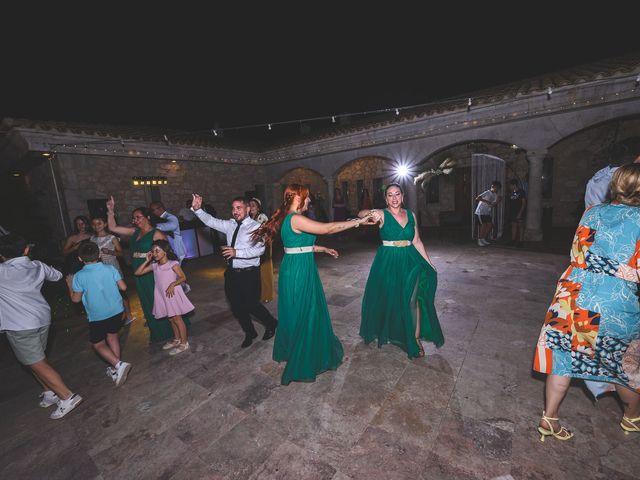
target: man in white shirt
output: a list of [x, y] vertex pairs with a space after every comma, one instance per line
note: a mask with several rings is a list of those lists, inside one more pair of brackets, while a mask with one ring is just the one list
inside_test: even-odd
[[277, 327], [277, 321], [264, 306], [260, 301], [261, 288], [260, 275], [260, 258], [266, 249], [263, 242], [251, 240], [251, 234], [261, 226], [258, 222], [250, 218], [248, 202], [242, 197], [234, 198], [231, 205], [233, 219], [223, 220], [214, 217], [202, 210], [202, 199], [200, 195], [194, 194], [191, 208], [199, 219], [206, 225], [226, 235], [227, 246], [222, 247], [222, 253], [229, 265], [225, 273], [225, 294], [230, 303], [233, 314], [239, 322], [245, 335], [241, 348], [249, 347], [258, 335], [251, 320], [251, 315], [255, 316], [266, 328], [262, 339], [267, 340], [273, 336]]
[[490, 189], [477, 196], [475, 200], [478, 202], [475, 213], [480, 225], [478, 238], [477, 242], [479, 246], [485, 246], [491, 244], [486, 240], [493, 227], [492, 216], [493, 208], [501, 201], [498, 192], [501, 187], [501, 182], [496, 180], [491, 183]]
[[15, 234], [8, 234], [0, 237], [0, 303], [0, 331], [5, 332], [16, 357], [23, 365], [28, 366], [44, 389], [40, 397], [40, 407], [47, 407], [57, 403], [58, 407], [49, 417], [58, 420], [75, 408], [82, 400], [81, 396], [73, 393], [66, 385], [59, 374], [47, 361], [45, 353], [51, 320], [51, 309], [40, 291], [45, 280], [50, 281], [59, 281], [62, 277], [62, 273], [55, 269], [38, 261], [32, 261], [28, 256], [30, 247], [23, 238]]

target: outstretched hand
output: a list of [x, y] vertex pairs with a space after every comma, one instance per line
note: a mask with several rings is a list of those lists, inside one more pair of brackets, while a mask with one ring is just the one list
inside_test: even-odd
[[338, 252], [334, 249], [326, 248], [324, 252], [325, 253], [326, 253], [337, 259], [339, 256]]
[[374, 215], [374, 213], [368, 213], [367, 215], [358, 220], [360, 225], [373, 225], [379, 222], [380, 220], [379, 218]]
[[203, 197], [195, 193], [191, 195], [193, 196], [191, 208], [194, 210], [198, 210], [202, 207]]
[[113, 212], [115, 207], [115, 201], [113, 197], [114, 196], [110, 196], [108, 200], [106, 201], [106, 205], [107, 209], [109, 212]]

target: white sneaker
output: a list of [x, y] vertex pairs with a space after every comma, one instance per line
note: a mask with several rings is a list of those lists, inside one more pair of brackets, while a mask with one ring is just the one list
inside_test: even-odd
[[170, 351], [169, 354], [173, 356], [183, 352], [189, 349], [189, 343], [187, 342], [183, 344], [182, 343], [177, 346]]
[[82, 402], [82, 397], [76, 394], [72, 394], [68, 399], [64, 400], [60, 399], [58, 402], [58, 407], [50, 416], [51, 419], [59, 419], [63, 417], [73, 410], [76, 406]]
[[126, 362], [121, 361], [117, 364], [116, 369], [116, 374], [115, 383], [117, 387], [123, 384], [126, 380], [129, 372], [131, 368], [131, 364]]
[[107, 377], [114, 381], [115, 382], [117, 377], [117, 373], [115, 368], [111, 367], [107, 367], [106, 372]]
[[50, 391], [45, 391], [40, 395], [40, 399], [39, 406], [45, 408], [58, 403], [60, 399], [54, 392], [49, 390]]
[[477, 245], [483, 247], [487, 245], [485, 241], [482, 239], [478, 238], [477, 243]]

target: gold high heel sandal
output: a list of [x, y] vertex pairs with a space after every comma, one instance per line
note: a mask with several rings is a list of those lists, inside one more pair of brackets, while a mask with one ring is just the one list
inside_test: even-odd
[[[623, 416], [623, 418], [620, 424], [621, 427], [624, 431], [625, 435], [629, 435], [630, 432], [640, 432], [640, 426], [635, 422], [640, 422], [640, 417], [634, 418], [628, 418], [627, 416]], [[625, 425], [626, 421], [631, 426]]]
[[551, 421], [558, 421], [558, 418], [547, 417], [543, 411], [542, 420], [546, 422], [551, 429], [546, 429], [538, 425], [538, 431], [540, 434], [540, 441], [543, 442], [546, 436], [552, 436], [559, 440], [565, 441], [568, 440], [574, 436], [574, 434], [561, 425], [559, 431], [554, 431]]

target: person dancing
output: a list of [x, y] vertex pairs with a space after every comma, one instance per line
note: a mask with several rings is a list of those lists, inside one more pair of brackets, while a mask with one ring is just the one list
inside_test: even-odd
[[[261, 288], [261, 301], [267, 303], [273, 300], [274, 296], [274, 275], [272, 257], [272, 245], [270, 244], [265, 246], [265, 252], [261, 258], [260, 266]], [[268, 220], [268, 216], [262, 211], [261, 201], [257, 198], [254, 197], [249, 200], [250, 214], [251, 218], [262, 224]]]
[[[147, 254], [151, 250], [152, 242], [156, 240], [166, 240], [165, 234], [155, 229], [152, 223], [150, 214], [146, 208], [140, 207], [133, 210], [132, 217], [134, 227], [117, 226], [115, 215], [115, 201], [112, 196], [106, 203], [107, 209], [107, 217], [109, 230], [113, 233], [130, 237], [129, 247], [133, 254], [132, 268], [135, 272], [146, 260]], [[141, 306], [146, 320], [146, 324], [149, 329], [151, 342], [164, 342], [174, 339], [173, 330], [169, 322], [156, 319], [153, 314], [155, 282], [152, 272], [139, 276], [135, 276], [135, 283]], [[183, 321], [188, 328], [190, 324], [188, 318]]]
[[559, 423], [559, 407], [567, 393], [572, 378], [613, 384], [625, 409], [619, 426], [626, 432], [640, 432], [640, 306], [638, 300], [640, 277], [640, 164], [630, 164], [616, 169], [610, 185], [611, 203], [598, 204], [586, 210], [576, 231], [571, 250], [571, 264], [560, 277], [555, 294], [544, 321], [535, 351], [533, 369], [538, 372], [547, 374], [545, 388], [545, 408], [537, 428], [542, 442], [548, 436], [565, 441], [575, 435]]
[[363, 210], [358, 213], [359, 218], [371, 215], [380, 223], [380, 234], [383, 243], [378, 249], [370, 270], [362, 302], [360, 334], [366, 344], [377, 338], [379, 347], [386, 343], [394, 343], [407, 353], [409, 358], [421, 357], [425, 355], [421, 340], [432, 341], [438, 348], [445, 342], [434, 305], [434, 301], [437, 284], [437, 272], [430, 260], [419, 235], [415, 214], [409, 209], [402, 208], [403, 194], [400, 185], [393, 183], [387, 186], [384, 194], [387, 208], [383, 210]]
[[253, 238], [270, 244], [279, 230], [285, 252], [279, 271], [278, 290], [278, 310], [279, 326], [274, 343], [273, 360], [287, 363], [282, 374], [281, 383], [286, 385], [293, 381], [314, 381], [317, 375], [325, 371], [337, 369], [343, 358], [343, 347], [333, 331], [325, 296], [313, 253], [326, 253], [337, 259], [338, 251], [315, 244], [316, 235], [335, 234], [360, 225], [373, 223], [370, 216], [349, 221], [326, 223], [317, 222], [302, 215], [307, 209], [310, 201], [308, 188], [297, 184], [290, 184], [285, 189], [283, 202], [270, 219], [253, 234]]

